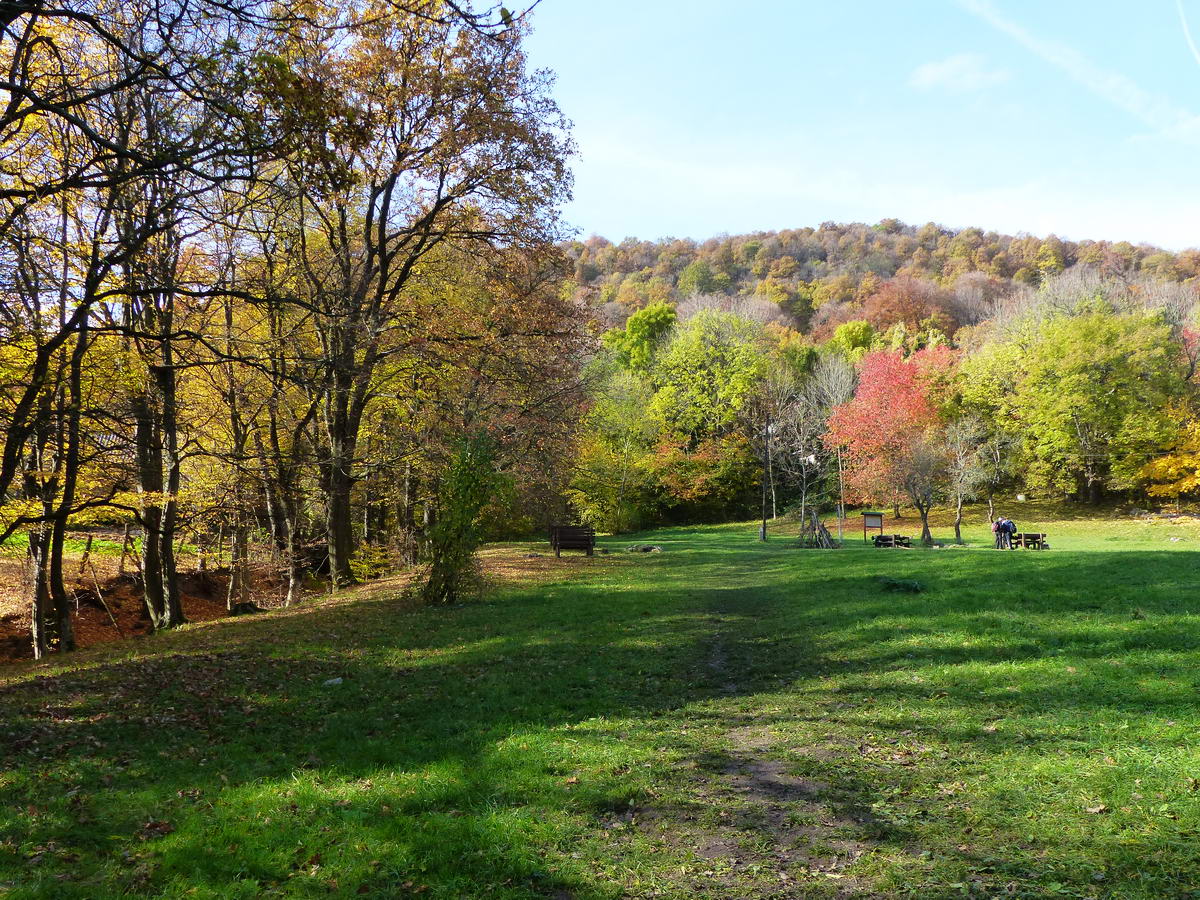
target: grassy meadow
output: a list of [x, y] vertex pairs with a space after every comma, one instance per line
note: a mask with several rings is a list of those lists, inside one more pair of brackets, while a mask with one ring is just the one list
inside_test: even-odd
[[[763, 545], [751, 524], [670, 529], [600, 541], [607, 555], [550, 557], [544, 544], [495, 546], [485, 553], [496, 582], [484, 600], [447, 609], [413, 609], [395, 581], [367, 586], [342, 597], [243, 621], [213, 623], [0, 671], [0, 898], [241, 897], [615, 898], [626, 897], [1200, 897], [1200, 569], [1200, 520], [1073, 516], [1031, 503], [1008, 511], [1023, 530], [1049, 532], [1049, 552], [995, 552], [975, 510], [966, 549], [868, 550], [853, 518], [843, 551], [795, 550], [782, 527]], [[922, 583], [922, 593], [888, 590], [882, 577]], [[622, 553], [634, 541], [659, 545], [661, 553]], [[889, 531], [919, 533], [910, 518]]]

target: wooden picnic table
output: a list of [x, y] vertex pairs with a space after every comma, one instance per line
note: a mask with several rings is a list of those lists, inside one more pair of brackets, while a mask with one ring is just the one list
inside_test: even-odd
[[873, 537], [874, 545], [877, 548], [911, 548], [911, 537], [903, 535], [885, 535], [881, 534]]
[[1012, 545], [1014, 549], [1019, 547], [1025, 549], [1042, 550], [1046, 549], [1046, 541], [1047, 535], [1044, 533], [1014, 533], [1012, 536]]

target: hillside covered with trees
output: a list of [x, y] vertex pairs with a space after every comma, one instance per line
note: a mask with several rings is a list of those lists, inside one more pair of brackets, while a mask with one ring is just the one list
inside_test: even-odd
[[884, 282], [897, 277], [932, 283], [920, 302], [945, 316], [944, 325], [973, 324], [987, 313], [986, 303], [1018, 286], [1036, 287], [1053, 276], [1079, 265], [1124, 280], [1143, 277], [1164, 282], [1194, 283], [1200, 275], [1200, 249], [1173, 253], [1150, 245], [1103, 241], [1067, 241], [1054, 236], [1006, 235], [974, 228], [948, 229], [931, 222], [917, 227], [890, 218], [874, 225], [823, 223], [819, 227], [718, 237], [701, 242], [668, 238], [654, 242], [628, 238], [617, 244], [596, 235], [565, 247], [574, 268], [569, 290], [600, 310], [605, 321], [620, 322], [632, 311], [653, 302], [678, 301], [696, 294], [756, 295], [780, 306], [801, 330], [815, 329], [819, 337], [871, 300], [862, 314], [880, 330], [919, 310], [892, 308], [906, 299], [880, 290]]

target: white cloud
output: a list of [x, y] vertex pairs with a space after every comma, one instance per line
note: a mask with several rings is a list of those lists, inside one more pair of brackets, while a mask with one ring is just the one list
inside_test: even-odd
[[925, 63], [915, 69], [909, 80], [911, 86], [921, 89], [941, 89], [959, 93], [973, 92], [1004, 83], [1011, 77], [1009, 71], [989, 68], [983, 58], [976, 54], [964, 53], [950, 56], [943, 60]]
[[988, 0], [958, 0], [962, 6], [999, 32], [1006, 35], [1037, 57], [1061, 70], [1080, 85], [1163, 135], [1194, 143], [1200, 140], [1200, 117], [1162, 97], [1150, 93], [1122, 74], [1106, 70], [1092, 62], [1072, 46], [1037, 36], [1019, 24], [1002, 16]]

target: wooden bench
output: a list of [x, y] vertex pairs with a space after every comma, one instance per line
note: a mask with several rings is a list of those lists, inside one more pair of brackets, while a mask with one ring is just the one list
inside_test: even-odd
[[1026, 549], [1042, 550], [1046, 548], [1046, 541], [1047, 535], [1044, 533], [1015, 533], [1011, 536], [1013, 549], [1020, 547]]
[[552, 526], [550, 537], [552, 547], [557, 557], [561, 556], [561, 550], [584, 550], [588, 556], [594, 555], [595, 539], [595, 530], [586, 526]]
[[881, 535], [873, 536], [874, 546], [877, 548], [911, 548], [911, 538], [903, 535]]

